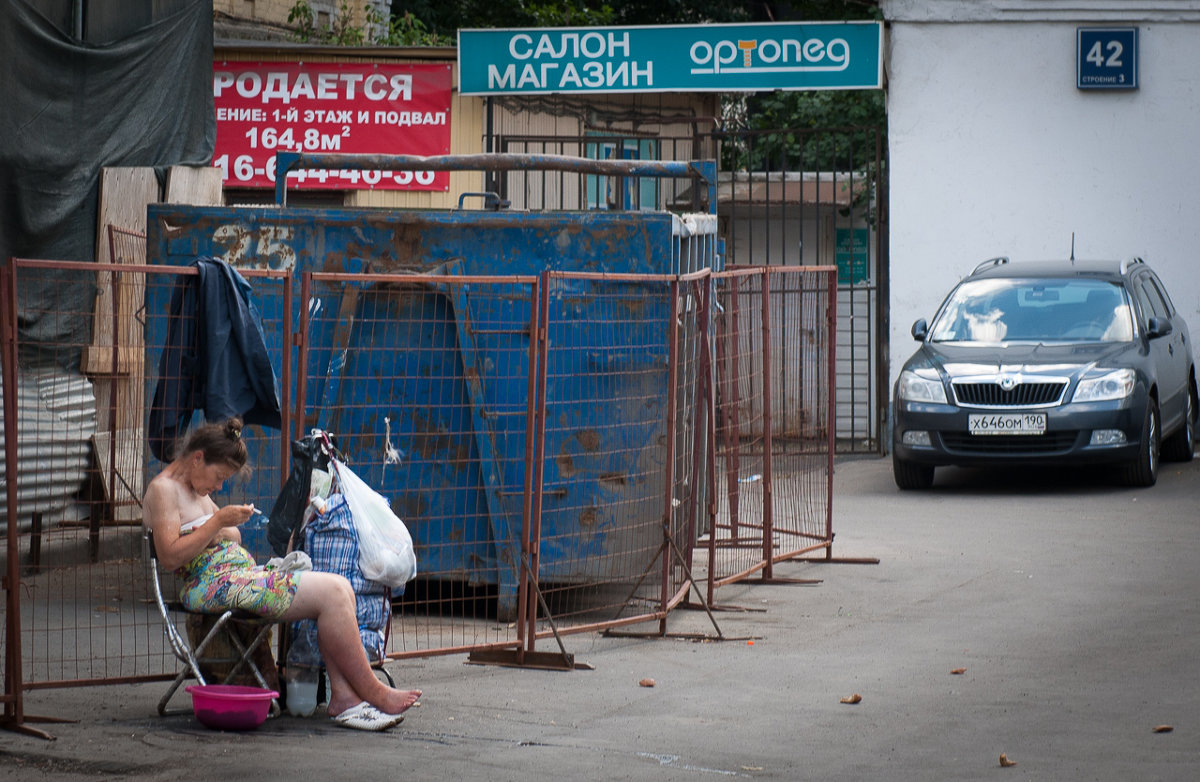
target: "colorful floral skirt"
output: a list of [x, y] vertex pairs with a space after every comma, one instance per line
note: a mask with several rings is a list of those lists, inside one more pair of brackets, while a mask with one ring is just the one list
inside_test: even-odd
[[179, 570], [182, 581], [180, 600], [189, 611], [212, 613], [222, 612], [228, 609], [239, 609], [272, 619], [280, 619], [291, 605], [297, 589], [299, 573], [257, 567], [252, 555], [240, 545], [231, 541], [223, 540], [205, 549]]

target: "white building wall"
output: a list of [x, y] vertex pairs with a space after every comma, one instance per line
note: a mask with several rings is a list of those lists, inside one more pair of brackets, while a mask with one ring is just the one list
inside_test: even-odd
[[[1073, 0], [883, 0], [881, 6], [890, 24], [887, 78], [890, 169], [890, 380], [916, 347], [908, 331], [916, 318], [930, 318], [951, 286], [984, 259], [1007, 254], [1013, 261], [1068, 257], [1074, 232], [1076, 258], [1143, 257], [1163, 278], [1195, 339], [1200, 339], [1200, 210], [1196, 193], [1200, 170], [1200, 1]], [[1133, 91], [1076, 89], [1076, 28], [1109, 24], [1138, 27], [1139, 88]]]

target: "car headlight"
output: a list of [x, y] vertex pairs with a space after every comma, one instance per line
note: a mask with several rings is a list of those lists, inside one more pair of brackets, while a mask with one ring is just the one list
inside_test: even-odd
[[1136, 375], [1133, 369], [1126, 368], [1111, 371], [1099, 376], [1083, 378], [1079, 383], [1074, 395], [1074, 402], [1080, 402], [1113, 401], [1123, 399], [1131, 395], [1136, 383]]
[[898, 382], [898, 397], [903, 400], [908, 401], [938, 403], [946, 404], [947, 399], [943, 383], [935, 370], [905, 370], [901, 372]]

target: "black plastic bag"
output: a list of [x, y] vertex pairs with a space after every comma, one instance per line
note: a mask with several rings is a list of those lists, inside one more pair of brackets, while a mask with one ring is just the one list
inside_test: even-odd
[[291, 441], [291, 466], [288, 478], [281, 492], [275, 501], [269, 517], [267, 537], [274, 556], [284, 556], [288, 551], [289, 543], [302, 524], [311, 489], [311, 478], [313, 469], [327, 470], [329, 466], [328, 448], [333, 445], [332, 436], [322, 433]]

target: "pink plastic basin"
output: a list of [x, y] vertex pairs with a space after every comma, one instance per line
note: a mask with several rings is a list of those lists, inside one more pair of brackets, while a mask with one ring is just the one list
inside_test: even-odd
[[194, 714], [201, 723], [210, 728], [226, 730], [248, 730], [256, 728], [265, 720], [269, 712], [272, 699], [278, 697], [278, 692], [256, 687], [214, 684], [210, 685], [190, 685], [185, 690], [192, 695]]

